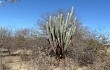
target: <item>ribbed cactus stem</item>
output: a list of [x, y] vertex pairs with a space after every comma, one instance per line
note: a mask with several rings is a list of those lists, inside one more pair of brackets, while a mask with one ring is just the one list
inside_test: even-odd
[[49, 28], [49, 23], [47, 21], [46, 25], [47, 29], [47, 33], [49, 41], [52, 47], [54, 52], [55, 52], [55, 49], [53, 45], [52, 41], [51, 37], [52, 39]]
[[65, 17], [67, 18], [63, 17], [63, 14], [61, 14], [57, 16], [51, 17], [50, 15], [49, 20], [46, 24], [47, 32], [47, 34], [49, 38], [50, 43], [53, 48], [54, 52], [55, 50], [57, 47], [57, 46], [61, 47], [65, 47], [61, 50], [65, 51], [63, 50], [67, 50], [66, 49], [69, 45], [70, 43], [69, 42], [71, 35], [72, 37], [75, 32], [76, 28], [75, 24], [76, 22], [76, 16], [73, 21], [73, 6], [71, 12], [68, 12], [67, 16]]

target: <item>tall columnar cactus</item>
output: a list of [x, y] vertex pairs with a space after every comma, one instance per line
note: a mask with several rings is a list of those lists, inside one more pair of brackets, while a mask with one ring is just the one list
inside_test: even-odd
[[49, 39], [49, 41], [53, 49], [56, 54], [57, 55], [59, 55], [57, 56], [62, 58], [63, 54], [63, 53], [66, 49], [70, 43], [70, 40], [73, 35], [75, 32], [76, 27], [75, 24], [76, 18], [75, 16], [73, 20], [73, 6], [71, 12], [68, 12], [67, 16], [68, 17], [64, 18], [63, 14], [58, 15], [56, 18], [56, 16], [52, 17], [50, 15], [49, 20], [46, 24], [47, 34], [47, 35]]

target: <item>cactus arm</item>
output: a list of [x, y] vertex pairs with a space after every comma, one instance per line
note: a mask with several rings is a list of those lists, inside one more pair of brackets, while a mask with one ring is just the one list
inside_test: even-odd
[[70, 43], [69, 42], [71, 35], [72, 37], [75, 32], [76, 28], [75, 24], [76, 22], [75, 23], [76, 19], [75, 17], [72, 23], [72, 17], [73, 19], [72, 15], [73, 17], [73, 6], [71, 12], [68, 12], [66, 19], [63, 17], [63, 14], [61, 14], [57, 16], [51, 17], [50, 15], [49, 21], [46, 26], [47, 30], [47, 34], [49, 38], [50, 43], [53, 48], [54, 52], [55, 50], [55, 49], [59, 44], [60, 47], [64, 47], [64, 50], [62, 51], [66, 50], [66, 49]]
[[52, 43], [51, 35], [50, 32], [49, 27], [49, 23], [47, 22], [46, 26], [47, 30], [47, 34], [48, 34], [49, 41], [52, 47], [54, 52], [55, 52], [55, 49], [53, 44]]

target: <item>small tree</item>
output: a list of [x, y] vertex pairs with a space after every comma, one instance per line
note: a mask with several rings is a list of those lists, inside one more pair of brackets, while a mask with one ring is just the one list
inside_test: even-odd
[[8, 29], [4, 27], [0, 27], [0, 40], [2, 45], [3, 43], [3, 48], [6, 48], [8, 51], [10, 56], [11, 52], [11, 48], [12, 50], [11, 45], [11, 32], [12, 34], [11, 30]]
[[27, 41], [30, 37], [30, 30], [28, 29], [19, 29], [21, 30], [17, 30], [15, 33], [15, 39], [17, 46], [17, 48], [22, 48], [26, 49], [27, 45], [28, 47], [29, 45], [27, 42]]
[[46, 29], [48, 30], [46, 30], [48, 38], [49, 38], [49, 41], [53, 49], [57, 56], [57, 57], [62, 58], [64, 57], [64, 51], [66, 50], [70, 43], [70, 41], [72, 38], [75, 32], [76, 27], [75, 24], [76, 18], [75, 16], [73, 20], [72, 17], [73, 19], [73, 7], [70, 13], [69, 11], [66, 18], [64, 18], [63, 14], [61, 14], [56, 17], [57, 16], [52, 17], [50, 16], [49, 20], [46, 24]]

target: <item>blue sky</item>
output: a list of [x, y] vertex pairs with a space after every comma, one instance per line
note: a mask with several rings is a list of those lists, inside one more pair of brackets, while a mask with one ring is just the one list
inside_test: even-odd
[[41, 18], [41, 14], [45, 13], [46, 12], [54, 12], [58, 10], [58, 9], [62, 9], [67, 10], [72, 8], [73, 5], [75, 9], [76, 18], [77, 17], [81, 23], [91, 28], [92, 29], [96, 29], [100, 27], [104, 33], [107, 32], [107, 33], [110, 32], [110, 0], [22, 0], [19, 2], [8, 4], [4, 6], [0, 7], [0, 26], [10, 27], [16, 29], [25, 28], [29, 28], [34, 27], [34, 25], [37, 21], [37, 19]]

